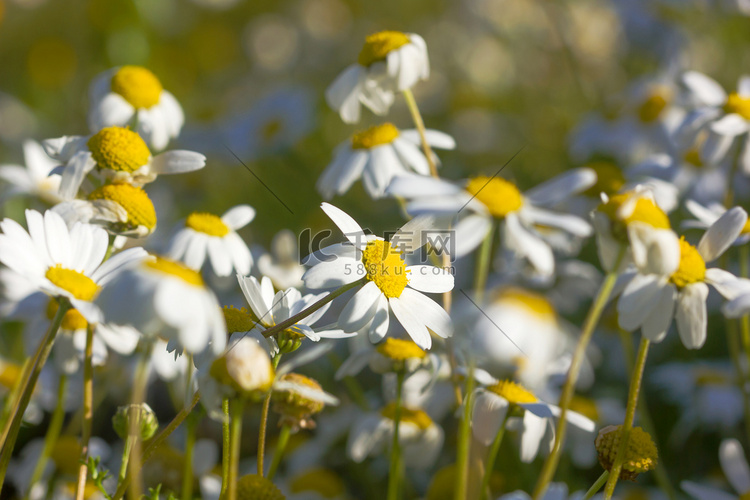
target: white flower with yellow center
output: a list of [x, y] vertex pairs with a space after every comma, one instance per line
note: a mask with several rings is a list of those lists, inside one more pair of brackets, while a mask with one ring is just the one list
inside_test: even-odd
[[[393, 177], [413, 172], [425, 176], [430, 176], [429, 163], [420, 148], [420, 135], [415, 129], [401, 131], [390, 123], [384, 123], [355, 134], [348, 140], [338, 146], [334, 153], [334, 158], [318, 180], [317, 187], [324, 199], [329, 199], [335, 194], [341, 195], [347, 192], [355, 181], [361, 177], [368, 194], [375, 199], [384, 196], [385, 191]], [[452, 149], [456, 146], [453, 138], [446, 134], [435, 130], [425, 130], [425, 137], [430, 146], [443, 149]]]
[[163, 89], [161, 82], [152, 72], [145, 68], [137, 66], [124, 66], [106, 71], [95, 78], [90, 86], [90, 110], [88, 118], [90, 128], [94, 133], [106, 127], [133, 125], [137, 127], [136, 131], [157, 151], [165, 148], [170, 140], [178, 136], [184, 122], [184, 114], [178, 102], [171, 93]]
[[348, 358], [342, 363], [336, 373], [335, 378], [339, 380], [347, 376], [356, 376], [367, 364], [376, 373], [388, 373], [398, 371], [403, 371], [407, 373], [411, 373], [430, 363], [434, 369], [439, 366], [438, 358], [433, 354], [429, 354], [420, 348], [417, 344], [410, 340], [389, 337], [373, 347], [369, 342], [359, 348], [355, 348]]
[[379, 115], [386, 114], [393, 102], [395, 92], [409, 89], [420, 80], [428, 79], [430, 70], [426, 44], [420, 35], [395, 31], [381, 31], [368, 36], [356, 62], [344, 70], [328, 88], [325, 95], [329, 106], [338, 112], [343, 120], [348, 123], [357, 123], [360, 118], [360, 103]]
[[301, 287], [303, 284], [302, 277], [305, 271], [304, 266], [300, 264], [299, 259], [297, 237], [291, 230], [285, 229], [277, 233], [271, 241], [270, 253], [265, 253], [258, 258], [257, 267], [261, 275], [269, 277], [277, 289], [286, 289], [292, 287]]
[[576, 216], [558, 213], [548, 209], [591, 187], [596, 181], [596, 174], [590, 169], [581, 168], [565, 173], [523, 193], [511, 182], [496, 176], [489, 177], [481, 176], [467, 180], [463, 185], [442, 180], [411, 175], [394, 178], [387, 190], [387, 194], [402, 197], [408, 200], [406, 208], [411, 215], [430, 214], [447, 217], [452, 217], [466, 213], [455, 227], [455, 257], [466, 255], [478, 247], [492, 229], [493, 221], [497, 220], [501, 225], [501, 242], [505, 249], [515, 256], [525, 259], [543, 276], [550, 276], [554, 270], [554, 257], [552, 249], [540, 231], [542, 227], [560, 230], [570, 237], [584, 238], [592, 234], [592, 228], [588, 222]]
[[426, 230], [430, 230], [430, 220], [415, 218], [399, 229], [390, 242], [378, 237], [367, 236], [357, 222], [343, 211], [327, 203], [320, 206], [344, 234], [349, 243], [338, 245], [320, 251], [325, 254], [329, 250], [333, 260], [318, 263], [308, 270], [303, 277], [306, 287], [313, 289], [340, 287], [365, 278], [366, 283], [350, 300], [339, 315], [338, 326], [347, 332], [356, 332], [366, 327], [371, 341], [376, 344], [388, 333], [390, 310], [415, 343], [423, 349], [429, 349], [432, 344], [431, 332], [445, 339], [453, 334], [453, 328], [450, 318], [443, 308], [420, 292], [433, 293], [443, 293], [453, 289], [454, 279], [450, 271], [427, 265], [406, 266], [404, 248], [414, 241], [409, 250], [414, 251], [423, 245]]
[[[654, 342], [659, 342], [664, 338], [674, 317], [683, 344], [690, 350], [702, 347], [706, 338], [707, 319], [706, 302], [710, 285], [726, 298], [731, 300], [739, 296], [743, 290], [750, 291], [750, 282], [738, 279], [730, 273], [718, 268], [707, 268], [706, 263], [714, 261], [736, 240], [747, 221], [747, 214], [742, 208], [736, 207], [729, 210], [710, 226], [696, 247], [673, 234], [674, 250], [663, 254], [658, 258], [636, 250], [642, 244], [634, 242], [634, 261], [638, 271], [627, 273], [624, 277], [627, 283], [618, 301], [618, 318], [620, 326], [628, 332], [640, 328], [644, 337]], [[643, 246], [648, 247], [651, 235], [647, 233], [636, 237], [644, 240]]]
[[[529, 463], [536, 457], [543, 438], [549, 433], [554, 436], [554, 419], [560, 415], [560, 407], [539, 400], [534, 394], [518, 384], [508, 380], [503, 380], [475, 391], [473, 399], [472, 420], [472, 428], [475, 438], [487, 446], [494, 440], [509, 411], [511, 418], [517, 418], [515, 412], [520, 413], [522, 422], [519, 428], [521, 435], [521, 444], [520, 457], [522, 462]], [[588, 418], [574, 411], [567, 411], [566, 416], [568, 423], [592, 433], [595, 429], [595, 423]], [[508, 423], [513, 428], [513, 424]]]
[[248, 205], [239, 205], [229, 210], [220, 217], [206, 212], [192, 212], [185, 220], [185, 227], [179, 230], [170, 241], [167, 254], [170, 258], [184, 261], [188, 267], [199, 271], [203, 266], [207, 256], [215, 275], [220, 276], [228, 276], [234, 270], [238, 273], [244, 275], [249, 273], [253, 262], [251, 254], [246, 244], [236, 231], [251, 222], [255, 216], [255, 210]]
[[127, 128], [118, 126], [111, 126], [102, 129], [90, 136], [67, 136], [43, 141], [43, 145], [48, 155], [62, 163], [61, 174], [60, 195], [67, 200], [75, 197], [86, 176], [95, 169], [102, 179], [112, 182], [125, 182], [138, 186], [155, 181], [158, 175], [184, 173], [202, 169], [205, 165], [205, 156], [199, 153], [183, 150], [172, 150], [153, 156], [145, 141], [135, 132]]
[[19, 223], [7, 218], [0, 222], [0, 262], [32, 283], [36, 289], [56, 298], [67, 298], [85, 320], [92, 323], [99, 323], [103, 318], [94, 301], [101, 287], [146, 257], [146, 252], [141, 248], [128, 249], [104, 261], [108, 245], [108, 234], [101, 228], [85, 224], [74, 224], [70, 230], [60, 215], [48, 210], [44, 214], [31, 210], [26, 210], [27, 232]]
[[178, 262], [161, 257], [144, 261], [139, 265], [120, 274], [103, 288], [96, 302], [104, 312], [109, 322], [119, 325], [130, 325], [152, 340], [160, 337], [170, 341], [179, 348], [191, 353], [199, 353], [208, 350], [215, 355], [221, 354], [226, 346], [227, 332], [223, 315], [218, 302], [212, 291], [207, 288], [200, 274]]
[[27, 139], [23, 144], [23, 150], [25, 166], [15, 165], [0, 165], [0, 180], [10, 185], [2, 191], [2, 199], [7, 199], [15, 196], [24, 195], [37, 197], [46, 202], [53, 204], [59, 202], [61, 198], [58, 193], [60, 184], [60, 175], [50, 175], [58, 163], [50, 158], [39, 143]]
[[683, 490], [696, 500], [743, 500], [750, 497], [750, 469], [741, 444], [735, 439], [726, 439], [720, 444], [719, 457], [721, 467], [728, 481], [736, 493], [727, 493], [714, 487], [704, 486], [692, 481], [684, 481], [680, 484]]

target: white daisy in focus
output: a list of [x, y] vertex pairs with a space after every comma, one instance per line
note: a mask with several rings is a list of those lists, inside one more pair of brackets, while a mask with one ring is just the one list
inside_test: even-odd
[[371, 341], [376, 344], [387, 335], [391, 311], [418, 347], [428, 350], [432, 344], [430, 331], [443, 338], [451, 337], [453, 329], [449, 315], [438, 304], [421, 293], [443, 293], [453, 289], [454, 278], [449, 270], [427, 265], [406, 266], [404, 259], [406, 251], [411, 252], [424, 246], [426, 233], [432, 226], [432, 220], [421, 218], [413, 219], [396, 232], [391, 242], [374, 236], [366, 236], [359, 224], [343, 211], [327, 203], [320, 206], [344, 234], [349, 243], [334, 245], [320, 251], [324, 255], [333, 256], [332, 260], [320, 262], [308, 270], [303, 277], [306, 286], [311, 289], [340, 287], [363, 279], [366, 283], [350, 300], [339, 315], [338, 326], [347, 332], [357, 332], [366, 327]]
[[750, 469], [741, 444], [735, 439], [727, 439], [721, 442], [719, 453], [719, 458], [723, 472], [730, 484], [737, 493], [731, 494], [713, 487], [705, 486], [692, 481], [684, 481], [680, 484], [683, 490], [696, 500], [735, 500], [747, 497], [750, 492]]
[[673, 234], [673, 249], [658, 256], [637, 249], [649, 246], [653, 233], [638, 234], [633, 242], [634, 261], [638, 271], [630, 273], [625, 277], [628, 281], [619, 299], [617, 307], [619, 325], [628, 332], [640, 328], [644, 337], [654, 342], [662, 341], [675, 317], [678, 332], [685, 348], [696, 349], [702, 347], [706, 338], [707, 319], [706, 300], [709, 292], [708, 283], [729, 300], [736, 298], [743, 290], [750, 291], [750, 281], [739, 279], [727, 271], [717, 268], [707, 268], [705, 263], [714, 261], [736, 240], [747, 221], [747, 214], [741, 207], [735, 207], [727, 212], [708, 228], [696, 247]]
[[0, 165], [0, 180], [8, 184], [2, 193], [2, 199], [6, 200], [12, 197], [23, 195], [37, 197], [43, 201], [52, 204], [58, 203], [61, 199], [58, 193], [60, 184], [60, 175], [49, 175], [59, 163], [49, 157], [39, 143], [31, 140], [27, 140], [23, 142], [24, 166], [16, 165]]
[[106, 71], [95, 78], [92, 82], [89, 93], [90, 100], [89, 125], [92, 132], [97, 132], [106, 127], [135, 125], [137, 134], [142, 136], [151, 147], [158, 151], [164, 149], [170, 140], [178, 136], [184, 122], [184, 115], [181, 107], [172, 94], [164, 89], [158, 78], [148, 69], [138, 66], [123, 66]]
[[43, 141], [43, 145], [48, 155], [62, 163], [59, 168], [62, 178], [60, 186], [60, 195], [66, 199], [74, 199], [86, 176], [95, 169], [102, 179], [111, 182], [125, 182], [140, 187], [155, 180], [159, 175], [185, 173], [204, 168], [206, 157], [199, 153], [183, 150], [172, 150], [153, 156], [146, 143], [138, 134], [127, 128], [116, 126], [111, 126], [102, 129], [90, 136], [67, 136]]
[[305, 271], [304, 266], [299, 263], [297, 237], [291, 230], [285, 229], [277, 233], [271, 242], [270, 253], [265, 253], [258, 258], [257, 267], [259, 272], [264, 276], [268, 276], [271, 280], [277, 289], [286, 289], [291, 287], [300, 288], [303, 284], [302, 277]]
[[363, 104], [378, 115], [385, 115], [394, 101], [394, 92], [408, 90], [417, 82], [428, 78], [430, 70], [426, 44], [420, 35], [395, 31], [381, 31], [368, 36], [356, 62], [344, 70], [328, 88], [325, 94], [326, 100], [330, 107], [338, 112], [345, 123], [357, 123], [360, 118], [360, 104]]
[[96, 303], [104, 312], [109, 322], [120, 325], [131, 325], [149, 339], [164, 338], [180, 349], [196, 354], [208, 350], [217, 356], [225, 349], [227, 337], [225, 321], [219, 303], [211, 290], [207, 288], [200, 274], [178, 262], [161, 257], [144, 261], [139, 265], [120, 274], [103, 288]]
[[189, 268], [199, 271], [203, 266], [207, 257], [215, 274], [221, 277], [230, 275], [233, 270], [244, 275], [249, 273], [253, 262], [251, 254], [246, 244], [236, 232], [254, 219], [256, 211], [248, 205], [238, 205], [224, 213], [221, 217], [207, 212], [192, 212], [186, 219], [184, 223], [185, 227], [179, 230], [170, 241], [167, 256], [176, 260], [183, 260]]
[[[393, 177], [413, 172], [425, 176], [431, 175], [427, 159], [420, 148], [420, 136], [416, 129], [405, 130], [401, 131], [390, 123], [384, 123], [355, 134], [348, 140], [338, 146], [334, 152], [334, 158], [320, 177], [316, 185], [323, 198], [329, 200], [334, 194], [341, 195], [347, 192], [353, 183], [361, 177], [368, 193], [373, 199], [381, 198]], [[432, 148], [451, 149], [455, 148], [455, 142], [451, 136], [435, 130], [425, 130], [425, 138]]]
[[395, 177], [387, 189], [387, 194], [407, 199], [406, 211], [412, 215], [429, 214], [452, 218], [467, 209], [455, 228], [455, 257], [461, 257], [476, 249], [493, 229], [493, 221], [499, 221], [501, 228], [501, 243], [512, 255], [527, 260], [541, 276], [550, 276], [554, 271], [554, 260], [553, 250], [537, 227], [560, 230], [566, 233], [568, 237], [585, 238], [593, 233], [592, 227], [587, 221], [577, 216], [557, 213], [548, 209], [591, 187], [596, 181], [596, 175], [593, 170], [582, 168], [565, 173], [523, 193], [512, 183], [497, 176], [481, 176], [470, 179], [461, 185], [442, 180], [412, 175]]
[[[472, 420], [472, 430], [476, 439], [486, 446], [492, 443], [508, 413], [512, 416], [508, 417], [508, 428], [520, 431], [520, 458], [522, 462], [529, 463], [535, 459], [545, 435], [550, 440], [554, 439], [554, 419], [560, 415], [560, 407], [540, 401], [532, 392], [509, 380], [503, 380], [475, 391], [473, 399]], [[588, 418], [570, 409], [565, 415], [569, 423], [581, 429], [593, 433], [595, 429], [595, 423]], [[523, 415], [519, 423], [513, 412], [517, 409], [523, 410]]]

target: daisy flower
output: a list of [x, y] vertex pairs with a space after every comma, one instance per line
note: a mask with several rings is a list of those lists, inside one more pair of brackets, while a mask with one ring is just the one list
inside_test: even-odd
[[[473, 397], [472, 428], [475, 438], [487, 446], [494, 440], [508, 412], [512, 412], [516, 409], [523, 410], [522, 422], [519, 428], [521, 432], [521, 444], [520, 457], [522, 462], [529, 463], [537, 456], [541, 442], [547, 433], [554, 435], [554, 420], [560, 413], [560, 407], [540, 401], [534, 394], [523, 387], [509, 380], [504, 380], [476, 390]], [[592, 433], [595, 429], [595, 423], [586, 417], [574, 411], [567, 411], [566, 416], [568, 423]], [[513, 423], [509, 422], [510, 428], [515, 428]]]
[[207, 349], [216, 356], [226, 347], [226, 327], [219, 303], [213, 293], [208, 289], [199, 273], [177, 262], [161, 257], [145, 260], [139, 265], [120, 274], [103, 289], [96, 301], [110, 322], [119, 325], [131, 325], [149, 339], [163, 338], [191, 353], [200, 353]]
[[50, 158], [39, 143], [27, 139], [23, 144], [24, 166], [14, 165], [0, 165], [0, 179], [9, 185], [3, 193], [3, 199], [21, 195], [37, 197], [46, 202], [52, 204], [58, 203], [61, 199], [58, 193], [60, 184], [60, 175], [50, 175], [58, 163]]
[[713, 487], [704, 486], [692, 481], [682, 481], [681, 486], [684, 491], [697, 500], [734, 500], [746, 497], [750, 490], [750, 469], [741, 444], [735, 439], [726, 439], [721, 443], [719, 451], [719, 458], [723, 472], [731, 485], [737, 493], [731, 494]]
[[271, 280], [277, 289], [286, 289], [292, 287], [301, 287], [303, 284], [302, 277], [306, 269], [299, 262], [298, 244], [296, 235], [290, 230], [286, 229], [277, 233], [274, 237], [271, 243], [270, 253], [265, 253], [258, 258], [257, 267], [259, 272], [264, 276], [268, 276]]
[[102, 129], [90, 136], [67, 136], [43, 141], [43, 145], [48, 155], [61, 163], [61, 174], [60, 195], [67, 200], [75, 197], [87, 174], [96, 169], [103, 179], [115, 182], [125, 182], [138, 186], [155, 181], [158, 175], [184, 173], [200, 169], [205, 166], [205, 156], [199, 153], [183, 150], [172, 150], [153, 156], [146, 143], [135, 131], [119, 126], [111, 126]]
[[[642, 243], [634, 243], [634, 260], [638, 271], [630, 273], [625, 279], [629, 280], [620, 297], [617, 307], [619, 325], [628, 332], [640, 328], [644, 336], [654, 342], [660, 342], [666, 334], [674, 317], [676, 319], [678, 332], [685, 347], [695, 349], [702, 347], [705, 341], [707, 321], [706, 300], [709, 291], [708, 284], [714, 287], [721, 295], [730, 300], [738, 296], [741, 290], [750, 288], [732, 274], [719, 268], [707, 268], [706, 263], [714, 261], [736, 240], [747, 221], [747, 214], [742, 208], [736, 207], [728, 211], [709, 227], [696, 247], [673, 234], [674, 248], [657, 257], [637, 250]], [[646, 234], [638, 236], [643, 238], [647, 247], [653, 235]]]
[[41, 212], [26, 210], [27, 232], [19, 223], [7, 218], [0, 222], [0, 261], [13, 271], [30, 281], [36, 289], [54, 298], [67, 298], [72, 305], [88, 322], [99, 323], [102, 319], [101, 312], [93, 302], [101, 287], [146, 257], [146, 252], [141, 248], [134, 248], [123, 251], [104, 261], [108, 245], [108, 234], [101, 228], [85, 224], [75, 224], [70, 230], [61, 216], [51, 211]]
[[[323, 173], [317, 183], [317, 188], [325, 200], [329, 199], [335, 194], [341, 195], [347, 192], [355, 181], [362, 177], [365, 188], [372, 198], [376, 199], [384, 196], [387, 187], [393, 177], [412, 172], [425, 176], [430, 176], [429, 163], [420, 148], [420, 137], [418, 131], [414, 129], [401, 131], [390, 123], [384, 123], [355, 134], [348, 140], [339, 145], [334, 152], [334, 158]], [[443, 149], [455, 149], [455, 141], [447, 134], [434, 130], [425, 130], [425, 137], [430, 146]]]
[[355, 376], [366, 366], [376, 373], [387, 373], [399, 371], [411, 373], [427, 365], [440, 366], [436, 356], [427, 353], [411, 340], [389, 338], [374, 346], [368, 342], [358, 349], [354, 350], [351, 354], [341, 365], [335, 375], [336, 380], [340, 380], [348, 376]]
[[171, 93], [163, 89], [161, 82], [152, 72], [145, 68], [137, 66], [124, 66], [106, 71], [95, 78], [92, 82], [89, 93], [90, 100], [89, 125], [93, 133], [106, 127], [135, 125], [138, 133], [156, 150], [164, 150], [170, 139], [178, 137], [184, 121], [184, 114], [178, 102]]
[[554, 272], [554, 258], [551, 246], [543, 237], [537, 227], [541, 226], [562, 230], [569, 236], [582, 238], [591, 235], [592, 229], [588, 222], [576, 216], [557, 213], [548, 209], [585, 190], [596, 182], [596, 175], [592, 170], [582, 168], [565, 173], [523, 193], [512, 183], [499, 177], [478, 176], [462, 183], [456, 183], [413, 175], [394, 178], [387, 190], [387, 194], [408, 199], [406, 209], [411, 215], [430, 214], [453, 217], [466, 209], [466, 214], [455, 227], [455, 256], [459, 257], [469, 253], [479, 246], [492, 229], [495, 220], [501, 224], [501, 242], [511, 254], [527, 260], [540, 275], [549, 276]]
[[244, 275], [249, 273], [252, 265], [252, 257], [248, 247], [236, 231], [245, 226], [255, 218], [255, 210], [248, 205], [238, 205], [224, 213], [221, 217], [207, 212], [192, 212], [185, 220], [185, 227], [180, 229], [173, 237], [169, 244], [167, 254], [170, 258], [178, 260], [182, 259], [191, 269], [200, 270], [203, 266], [207, 257], [215, 274], [219, 276], [228, 276], [233, 270]]
[[[316, 289], [338, 287], [362, 280], [367, 282], [350, 300], [339, 315], [338, 326], [347, 332], [356, 332], [366, 327], [371, 341], [376, 344], [387, 335], [391, 311], [419, 348], [428, 349], [432, 346], [430, 331], [443, 338], [450, 337], [453, 332], [450, 318], [443, 308], [420, 292], [433, 293], [442, 293], [452, 290], [455, 281], [450, 271], [427, 265], [406, 266], [404, 261], [405, 247], [415, 240], [421, 240], [429, 222], [424, 219], [414, 219], [402, 227], [394, 236], [391, 242], [373, 236], [367, 237], [356, 221], [343, 211], [327, 203], [320, 206], [345, 235], [349, 243], [323, 249], [337, 252], [332, 260], [316, 264], [305, 273], [303, 279], [307, 288]], [[425, 241], [417, 241], [409, 250], [413, 250], [422, 246]]]
[[325, 94], [326, 100], [330, 107], [338, 112], [345, 123], [357, 123], [360, 118], [360, 103], [379, 115], [386, 114], [393, 102], [395, 92], [409, 89], [417, 82], [428, 78], [430, 70], [426, 44], [420, 35], [395, 31], [381, 31], [368, 36], [356, 62], [344, 70], [328, 88]]

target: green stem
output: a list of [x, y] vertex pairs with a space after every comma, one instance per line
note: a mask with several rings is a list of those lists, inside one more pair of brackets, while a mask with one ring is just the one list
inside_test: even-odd
[[279, 435], [272, 460], [267, 477], [270, 481], [274, 477], [282, 458], [291, 433], [291, 426], [285, 424], [281, 427]]
[[485, 470], [481, 485], [480, 492], [481, 498], [487, 499], [491, 498], [491, 492], [489, 487], [496, 458], [503, 440], [507, 422], [510, 416], [513, 405], [511, 405], [506, 409], [506, 413], [489, 451]]
[[95, 326], [89, 324], [87, 327], [87, 333], [83, 369], [83, 413], [80, 463], [77, 487], [76, 500], [84, 500], [84, 495], [88, 472], [88, 465], [89, 442], [92, 434], [93, 414], [93, 338]]
[[[193, 493], [193, 453], [196, 440], [196, 433], [198, 422], [195, 418], [189, 418], [186, 424], [186, 438], [183, 470], [182, 493], [181, 500], [188, 500], [192, 499]], [[184, 398], [184, 407], [188, 406], [192, 397], [193, 389], [192, 378], [193, 358], [191, 354], [187, 354], [187, 360], [186, 383]]]
[[36, 465], [29, 483], [29, 489], [24, 497], [28, 499], [32, 487], [39, 482], [44, 471], [48, 459], [52, 452], [61, 432], [65, 414], [64, 403], [68, 380], [67, 375], [61, 373], [58, 385], [57, 400], [45, 438], [43, 450]]
[[431, 176], [436, 178], [438, 177], [437, 168], [434, 159], [434, 155], [426, 138], [425, 127], [422, 117], [411, 89], [405, 89], [403, 93], [406, 103], [419, 134], [423, 151], [429, 165]]
[[129, 435], [136, 436], [131, 453], [129, 468], [129, 475], [132, 485], [128, 492], [129, 500], [139, 500], [142, 495], [142, 466], [143, 462], [142, 451], [142, 441], [140, 437], [140, 405], [146, 400], [146, 388], [148, 376], [148, 361], [150, 357], [152, 344], [148, 343], [141, 354], [138, 361], [134, 378], [132, 395], [131, 398], [132, 409], [129, 421]]
[[400, 470], [401, 468], [399, 438], [399, 428], [402, 409], [402, 397], [403, 383], [405, 376], [405, 372], [400, 369], [397, 373], [396, 395], [393, 422], [393, 429], [392, 442], [390, 454], [390, 460], [389, 479], [387, 493], [387, 500], [397, 500], [399, 496]]
[[[264, 460], [265, 450], [266, 432], [272, 393], [270, 389], [264, 400], [262, 409], [259, 433], [257, 459], [257, 473], [260, 477], [264, 475]], [[274, 370], [277, 368], [282, 355], [281, 353], [276, 353], [272, 359], [272, 363]]]
[[2, 452], [0, 456], [0, 491], [2, 489], [10, 459], [17, 439], [24, 413], [29, 403], [41, 371], [49, 355], [56, 336], [65, 314], [71, 307], [69, 301], [63, 298], [58, 298], [59, 307], [43, 339], [35, 352], [27, 378], [23, 380], [21, 394], [11, 413], [12, 417], [7, 421], [3, 433]]
[[230, 449], [230, 423], [229, 398], [225, 396], [222, 400], [222, 409], [224, 418], [222, 424], [222, 438], [223, 442], [222, 453], [222, 483], [221, 487], [220, 498], [224, 498], [227, 489], [229, 477]]
[[2, 418], [0, 418], [0, 425], [4, 430], [1, 441], [0, 442], [4, 442], [7, 435], [5, 432], [6, 425], [9, 421], [8, 419], [11, 414], [13, 408], [17, 405], [24, 382], [27, 378], [30, 371], [32, 358], [26, 358], [22, 366], [18, 379], [14, 384], [11, 392], [6, 397], [2, 412]]
[[265, 337], [269, 337], [282, 331], [291, 326], [292, 326], [319, 309], [336, 298], [349, 290], [365, 283], [366, 279], [365, 277], [361, 278], [361, 279], [349, 284], [343, 286], [332, 292], [320, 300], [312, 304], [302, 311], [284, 321], [266, 329], [261, 333]]
[[120, 470], [118, 476], [118, 485], [123, 483], [126, 479], [129, 460], [132, 449], [137, 436], [129, 435], [126, 439], [125, 444], [123, 449], [121, 465]]
[[237, 484], [239, 477], [239, 461], [241, 440], [242, 420], [244, 401], [241, 397], [232, 401], [231, 408], [231, 426], [230, 449], [230, 458], [229, 477], [227, 491], [227, 500], [237, 500]]
[[457, 473], [456, 484], [454, 492], [454, 500], [461, 500], [466, 499], [469, 473], [469, 458], [471, 446], [471, 416], [473, 400], [474, 370], [473, 362], [470, 361], [468, 374], [466, 378], [466, 385], [464, 401], [463, 413], [459, 428], [456, 463], [457, 469]]
[[475, 299], [480, 305], [483, 301], [484, 294], [491, 260], [491, 252], [494, 233], [494, 222], [490, 228], [481, 245], [480, 250], [477, 256], [477, 262], [475, 270]]
[[554, 444], [551, 453], [547, 458], [540, 474], [532, 496], [533, 500], [539, 500], [546, 490], [549, 483], [552, 479], [558, 466], [563, 447], [567, 425], [566, 417], [574, 392], [579, 373], [585, 357], [586, 350], [603, 311], [613, 290], [617, 278], [618, 272], [627, 248], [623, 246], [619, 253], [612, 271], [607, 274], [587, 315], [583, 325], [582, 332], [576, 347], [562, 392], [559, 404], [561, 410], [556, 427]]
[[626, 452], [631, 429], [632, 429], [637, 404], [650, 341], [642, 336], [640, 343], [634, 368], [632, 372], [627, 406], [625, 420], [620, 431], [620, 441], [616, 457], [610, 470], [610, 474], [605, 487], [605, 500], [609, 500], [612, 496], [626, 457]]
[[609, 471], [605, 470], [603, 472], [586, 493], [582, 499], [583, 500], [589, 500], [600, 490], [607, 480], [609, 475]]

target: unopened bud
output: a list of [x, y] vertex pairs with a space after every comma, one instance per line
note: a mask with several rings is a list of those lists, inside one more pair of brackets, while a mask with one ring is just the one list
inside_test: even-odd
[[[658, 460], [657, 448], [650, 435], [640, 427], [634, 427], [630, 431], [625, 452], [625, 458], [620, 475], [620, 479], [634, 480], [641, 473], [646, 472], [655, 468]], [[610, 471], [613, 465], [620, 446], [620, 439], [622, 432], [622, 426], [608, 426], [600, 430], [595, 442], [599, 461], [603, 468]]]
[[281, 415], [282, 424], [287, 424], [295, 428], [314, 428], [316, 423], [309, 417], [320, 412], [325, 406], [323, 402], [311, 399], [302, 392], [293, 388], [294, 385], [304, 388], [308, 388], [318, 392], [323, 392], [322, 388], [318, 382], [308, 377], [295, 373], [289, 373], [282, 376], [279, 381], [279, 386], [286, 387], [282, 390], [274, 389], [272, 397], [274, 404], [273, 410]]
[[271, 481], [264, 477], [254, 474], [249, 474], [239, 478], [237, 482], [237, 500], [285, 500], [285, 496]]
[[244, 337], [229, 348], [225, 355], [215, 360], [211, 366], [210, 373], [212, 377], [222, 384], [231, 387], [243, 396], [250, 396], [255, 394], [267, 392], [272, 385], [275, 373], [266, 351], [255, 339]]
[[137, 432], [141, 440], [149, 440], [158, 430], [159, 424], [155, 414], [147, 403], [120, 406], [112, 419], [114, 429], [121, 439], [126, 439], [130, 434], [132, 424], [134, 430]]

